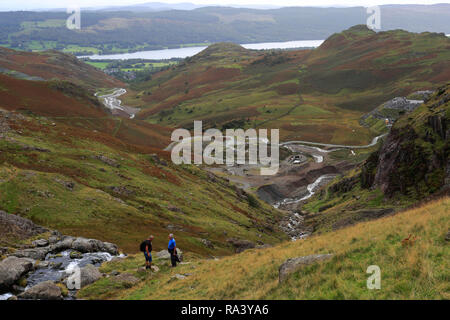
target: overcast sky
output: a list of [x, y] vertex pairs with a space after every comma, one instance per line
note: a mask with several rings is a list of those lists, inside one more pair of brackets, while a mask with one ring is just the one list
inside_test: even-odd
[[103, 6], [124, 5], [151, 2], [177, 3], [188, 2], [197, 4], [220, 5], [236, 4], [243, 5], [247, 4], [258, 5], [258, 4], [280, 6], [369, 6], [377, 4], [422, 4], [449, 3], [450, 1], [422, 0], [373, 0], [287, 0], [191, 0], [163, 0], [159, 1], [131, 0], [0, 0], [0, 10], [4, 11], [15, 10], [43, 9], [48, 8], [62, 8], [72, 6], [86, 7]]

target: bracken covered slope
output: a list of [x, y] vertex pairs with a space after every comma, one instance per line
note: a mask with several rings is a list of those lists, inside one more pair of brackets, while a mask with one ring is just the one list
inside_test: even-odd
[[165, 248], [167, 233], [176, 233], [180, 248], [203, 255], [213, 254], [225, 255], [235, 251], [228, 239], [239, 239], [251, 241], [254, 245], [278, 242], [286, 237], [277, 227], [281, 213], [256, 199], [251, 195], [236, 189], [226, 181], [211, 175], [196, 167], [177, 166], [171, 163], [169, 153], [161, 151], [167, 140], [166, 130], [162, 127], [121, 119], [105, 118], [41, 116], [34, 113], [26, 115], [22, 113], [0, 111], [0, 210], [25, 217], [40, 225], [59, 230], [64, 233], [105, 240], [116, 243], [126, 252], [136, 252], [140, 242], [150, 234], [156, 235], [155, 250]]
[[101, 88], [107, 88], [123, 86], [121, 82], [114, 78], [107, 75], [101, 71], [81, 61], [73, 55], [67, 54], [54, 50], [37, 53], [18, 51], [2, 47], [0, 47], [0, 72], [12, 75], [21, 78], [39, 80], [37, 79], [50, 80], [55, 79], [71, 81], [78, 85], [94, 90]]

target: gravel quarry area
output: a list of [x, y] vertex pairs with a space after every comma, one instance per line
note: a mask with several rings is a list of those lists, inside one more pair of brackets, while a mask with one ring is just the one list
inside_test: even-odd
[[205, 169], [227, 179], [238, 187], [248, 192], [255, 192], [259, 198], [278, 209], [288, 213], [281, 223], [280, 227], [294, 240], [301, 239], [308, 236], [311, 232], [303, 226], [304, 219], [299, 212], [301, 212], [302, 203], [310, 198], [319, 190], [341, 174], [355, 166], [353, 162], [344, 159], [340, 161], [331, 160], [330, 153], [344, 149], [348, 150], [349, 158], [356, 155], [354, 150], [368, 148], [377, 144], [385, 135], [381, 135], [373, 138], [370, 144], [362, 146], [339, 145], [301, 141], [291, 141], [284, 143], [280, 143], [280, 147], [286, 149], [290, 154], [286, 159], [282, 160], [277, 174], [273, 176], [266, 176], [260, 175], [260, 165], [237, 164], [230, 166], [223, 165], [211, 167], [205, 165]]

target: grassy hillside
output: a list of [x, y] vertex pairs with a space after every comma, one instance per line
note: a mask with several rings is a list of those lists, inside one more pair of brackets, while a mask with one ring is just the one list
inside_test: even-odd
[[[0, 209], [29, 218], [41, 225], [59, 230], [64, 233], [102, 239], [116, 243], [127, 252], [136, 252], [141, 240], [153, 233], [157, 239], [165, 239], [170, 231], [176, 234], [181, 248], [202, 254], [228, 254], [234, 250], [227, 242], [228, 238], [246, 239], [256, 243], [275, 243], [287, 237], [278, 231], [277, 226], [281, 213], [248, 195], [239, 192], [226, 181], [214, 177], [195, 167], [176, 166], [171, 163], [169, 154], [160, 150], [166, 145], [168, 133], [164, 128], [121, 119], [105, 118], [43, 116], [0, 112]], [[212, 246], [206, 246], [201, 239], [211, 240]], [[162, 249], [165, 244], [161, 243], [155, 247]]]
[[0, 47], [0, 73], [4, 73], [8, 75], [23, 79], [34, 80], [49, 80], [56, 79], [70, 81], [78, 85], [94, 90], [100, 88], [124, 86], [121, 82], [116, 79], [111, 77], [94, 67], [84, 63], [72, 55], [62, 53], [54, 50], [37, 53], [18, 51]]
[[[271, 248], [252, 250], [217, 260], [204, 260], [188, 256], [188, 264], [178, 266], [176, 270], [169, 269], [167, 261], [155, 261], [162, 271], [155, 274], [136, 272], [136, 267], [144, 263], [142, 255], [128, 257], [123, 261], [107, 263], [100, 269], [108, 274], [113, 270], [136, 274], [142, 281], [133, 287], [125, 287], [114, 281], [114, 277], [104, 278], [90, 286], [81, 290], [78, 296], [89, 299], [266, 299], [449, 299], [450, 255], [448, 244], [445, 239], [450, 225], [450, 198], [447, 197], [395, 215], [371, 222], [362, 223], [352, 227], [294, 242], [287, 242]], [[336, 255], [329, 261], [305, 267], [293, 274], [282, 284], [278, 284], [278, 268], [286, 259], [320, 253], [332, 253]], [[365, 284], [369, 275], [365, 271], [369, 265], [378, 265], [381, 270], [381, 290], [368, 290]], [[418, 238], [412, 245], [403, 246], [401, 241], [410, 234]], [[175, 273], [191, 273], [186, 279], [179, 280], [170, 279]]]
[[315, 50], [256, 52], [231, 44], [216, 44], [182, 63], [154, 76], [152, 80], [134, 87], [135, 93], [130, 93], [126, 98], [126, 103], [144, 108], [138, 117], [153, 123], [191, 128], [193, 120], [203, 120], [206, 126], [222, 128], [233, 127], [257, 127], [280, 128], [282, 140], [303, 140], [330, 143], [355, 145], [368, 143], [378, 133], [360, 125], [360, 117], [383, 102], [399, 95], [406, 95], [414, 91], [433, 88], [445, 82], [450, 71], [449, 58], [450, 39], [443, 35], [430, 33], [414, 34], [399, 30], [375, 33], [364, 26], [357, 26], [330, 37], [322, 46]]

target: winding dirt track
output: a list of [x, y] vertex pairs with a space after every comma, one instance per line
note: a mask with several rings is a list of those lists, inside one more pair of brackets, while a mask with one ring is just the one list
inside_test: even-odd
[[[388, 134], [386, 132], [385, 134], [375, 137], [370, 144], [361, 146], [340, 145], [332, 144], [319, 143], [315, 142], [304, 141], [298, 140], [300, 141], [289, 141], [281, 143], [280, 142], [280, 146], [293, 145], [291, 144], [307, 145], [305, 146], [311, 145], [325, 147], [337, 148], [358, 149], [362, 149], [371, 147], [377, 144], [378, 140], [382, 138]], [[323, 150], [322, 152], [328, 152], [327, 150]]]

